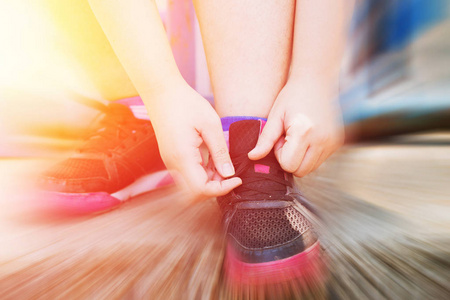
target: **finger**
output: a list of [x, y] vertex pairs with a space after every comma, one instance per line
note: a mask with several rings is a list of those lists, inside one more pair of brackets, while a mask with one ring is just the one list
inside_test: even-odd
[[216, 180], [213, 178], [217, 177], [221, 178], [223, 177], [219, 174], [218, 173], [211, 159], [205, 167], [204, 167], [207, 174], [208, 181], [209, 180]]
[[317, 169], [333, 154], [335, 150], [333, 149], [329, 149], [324, 151], [316, 163], [313, 169], [313, 171]]
[[316, 170], [317, 169], [337, 150], [341, 147], [344, 141], [344, 136], [342, 135], [335, 140], [337, 141], [333, 143], [331, 147], [330, 146], [325, 148], [325, 149], [319, 158], [314, 167], [312, 171]]
[[231, 178], [226, 180], [210, 181], [204, 168], [199, 164], [186, 164], [180, 170], [191, 191], [197, 196], [206, 196], [211, 197], [224, 195], [242, 183], [241, 179], [236, 177]]
[[182, 175], [178, 170], [174, 169], [168, 169], [169, 172], [175, 183], [178, 188], [181, 188], [181, 190], [188, 190], [190, 189], [188, 184]]
[[207, 172], [208, 181], [221, 181], [225, 179], [217, 172], [217, 171], [211, 159], [208, 164], [205, 168], [206, 174]]
[[238, 177], [234, 177], [232, 178], [219, 181], [210, 181], [206, 183], [203, 194], [209, 197], [213, 197], [222, 196], [232, 191], [233, 189], [242, 184], [242, 180]]
[[326, 159], [327, 158], [327, 154], [324, 152], [322, 152], [315, 164], [312, 170], [310, 171], [313, 172], [319, 168]]
[[[242, 182], [241, 178], [235, 177], [223, 181], [219, 174], [207, 173], [207, 170], [201, 165], [202, 160], [199, 151], [194, 150], [190, 153], [186, 153], [185, 159], [179, 163], [179, 171], [191, 191], [197, 196], [206, 196], [210, 197], [223, 195], [229, 192], [234, 188], [241, 184]], [[210, 180], [212, 179], [220, 179], [218, 180]], [[213, 178], [209, 178], [210, 175]]]
[[186, 183], [192, 192], [198, 195], [203, 194], [204, 187], [208, 180], [208, 175], [205, 170], [201, 164], [201, 161], [195, 159], [195, 154], [186, 153], [185, 159], [179, 162], [178, 169]]
[[303, 143], [296, 145], [292, 145], [295, 143], [288, 140], [280, 150], [279, 158], [280, 156], [279, 162], [281, 166], [286, 172], [290, 173], [294, 173], [298, 169], [304, 158], [308, 149], [308, 144]]
[[218, 122], [214, 122], [201, 131], [202, 138], [207, 146], [215, 166], [220, 175], [221, 175], [225, 178], [233, 176], [235, 172], [224, 137], [220, 121], [216, 121]]
[[202, 166], [206, 167], [211, 165], [212, 163], [212, 161], [210, 157], [209, 151], [205, 143], [202, 143], [199, 148], [199, 150], [202, 160]]
[[309, 147], [304, 157], [304, 158], [299, 167], [294, 173], [295, 176], [300, 177], [306, 176], [308, 174], [313, 170], [317, 162], [321, 156], [323, 152], [322, 148], [312, 146], [310, 147]]
[[285, 143], [285, 137], [284, 135], [279, 138], [279, 139], [276, 143], [274, 147], [274, 153], [277, 160], [280, 161], [281, 155], [281, 150]]
[[267, 122], [264, 127], [256, 145], [254, 149], [249, 152], [248, 157], [253, 160], [257, 160], [262, 158], [266, 156], [272, 149], [280, 137], [284, 132], [283, 119], [277, 116], [273, 116], [268, 118]]
[[283, 146], [280, 150], [279, 157], [279, 162], [282, 167], [286, 172], [293, 173], [298, 169], [303, 160], [307, 150], [309, 146], [309, 142], [304, 138], [305, 135], [303, 130], [298, 126], [291, 126], [286, 132], [285, 142]]

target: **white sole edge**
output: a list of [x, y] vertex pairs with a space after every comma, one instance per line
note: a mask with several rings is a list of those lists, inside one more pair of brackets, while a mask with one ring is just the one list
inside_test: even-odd
[[163, 170], [158, 172], [146, 175], [140, 178], [134, 182], [130, 185], [121, 190], [110, 195], [121, 201], [125, 201], [131, 198], [150, 191], [168, 184], [161, 185], [161, 181], [162, 182], [166, 180], [171, 176], [167, 170]]

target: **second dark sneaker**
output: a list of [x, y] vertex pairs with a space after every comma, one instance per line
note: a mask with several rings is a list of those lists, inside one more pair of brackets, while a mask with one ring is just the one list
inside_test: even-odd
[[[155, 135], [150, 121], [145, 119], [145, 108], [139, 97], [135, 97], [104, 106], [96, 103], [104, 115], [99, 124], [87, 138], [83, 145], [69, 158], [55, 165], [40, 176], [39, 187], [43, 201], [54, 208], [70, 213], [90, 213], [104, 211], [115, 207], [132, 197], [171, 183], [172, 180], [161, 159]], [[138, 118], [129, 107], [133, 105], [144, 110], [140, 113], [144, 118]]]
[[242, 179], [243, 184], [225, 196], [217, 198], [222, 212], [227, 238], [227, 247], [224, 265], [227, 278], [233, 282], [243, 284], [277, 283], [293, 279], [310, 279], [321, 277], [324, 270], [319, 242], [311, 224], [301, 211], [308, 209], [303, 197], [293, 184], [293, 175], [284, 172], [277, 161], [273, 152], [261, 160], [253, 161], [248, 158], [248, 152], [255, 147], [263, 125], [261, 120], [245, 120], [232, 123], [229, 130], [229, 138], [230, 154], [236, 171], [236, 175]]

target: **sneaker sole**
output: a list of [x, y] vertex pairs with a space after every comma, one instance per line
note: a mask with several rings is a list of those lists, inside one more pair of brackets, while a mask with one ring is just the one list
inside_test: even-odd
[[245, 263], [236, 258], [232, 247], [228, 245], [225, 261], [225, 276], [234, 284], [252, 285], [273, 284], [294, 280], [299, 281], [303, 283], [312, 282], [322, 283], [326, 281], [327, 268], [322, 258], [320, 244], [318, 240], [317, 242], [304, 251], [296, 255], [283, 259], [275, 261], [260, 263]]
[[145, 175], [126, 187], [114, 193], [101, 192], [85, 193], [67, 193], [47, 191], [42, 191], [40, 199], [44, 204], [45, 208], [71, 214], [85, 214], [101, 212], [115, 208], [124, 202], [134, 197], [151, 191], [159, 188], [173, 184], [174, 181], [167, 170], [161, 171]]

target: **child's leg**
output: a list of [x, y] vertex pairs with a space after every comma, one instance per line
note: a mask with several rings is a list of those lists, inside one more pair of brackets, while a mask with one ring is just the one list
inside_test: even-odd
[[295, 0], [281, 1], [274, 0], [266, 1], [251, 0], [241, 1], [209, 0], [194, 0], [201, 30], [215, 98], [216, 109], [220, 117], [231, 116], [246, 116], [267, 117], [276, 97], [287, 80], [292, 46]]
[[277, 161], [273, 151], [260, 160], [250, 161], [247, 157], [248, 152], [254, 148], [264, 123], [262, 120], [247, 120], [251, 117], [267, 118], [277, 96], [287, 80], [291, 53], [295, 0], [279, 1], [275, 0], [263, 1], [249, 0], [243, 1], [197, 0], [196, 6], [206, 52], [207, 60], [211, 76], [217, 111], [221, 117], [238, 117], [222, 119], [224, 131], [228, 131], [230, 155], [236, 170], [236, 175], [242, 179], [242, 184], [226, 196], [218, 197], [218, 202], [224, 216], [224, 222], [227, 229], [228, 244], [224, 265], [229, 280], [244, 284], [277, 283], [295, 278], [316, 283], [316, 279], [323, 276], [319, 243], [310, 223], [303, 213], [306, 203], [293, 186], [292, 175], [285, 173]]

